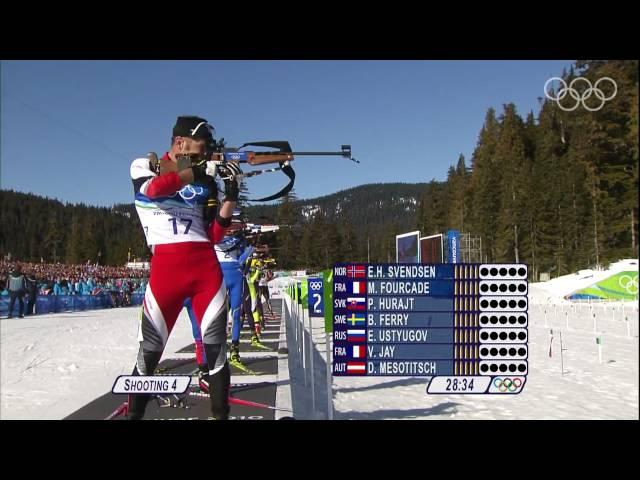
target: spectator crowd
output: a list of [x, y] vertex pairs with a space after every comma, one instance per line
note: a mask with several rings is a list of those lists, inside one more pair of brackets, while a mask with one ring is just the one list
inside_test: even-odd
[[3, 258], [0, 262], [0, 295], [11, 297], [11, 308], [17, 298], [21, 305], [20, 314], [22, 314], [23, 297], [27, 295], [27, 314], [33, 313], [33, 304], [37, 295], [95, 295], [104, 294], [111, 295], [113, 306], [122, 306], [130, 304], [130, 298], [133, 293], [144, 293], [147, 285], [149, 272], [141, 269], [85, 264], [37, 263], [9, 261]]

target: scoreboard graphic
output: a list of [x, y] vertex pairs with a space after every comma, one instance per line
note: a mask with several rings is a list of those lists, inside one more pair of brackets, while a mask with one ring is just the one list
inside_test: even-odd
[[335, 264], [333, 271], [333, 360], [332, 371], [334, 376], [431, 376], [427, 394], [518, 394], [523, 390], [528, 372], [528, 298], [527, 266], [523, 264], [413, 264]]

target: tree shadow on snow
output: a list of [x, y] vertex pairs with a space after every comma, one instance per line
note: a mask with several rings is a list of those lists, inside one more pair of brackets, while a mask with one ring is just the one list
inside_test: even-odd
[[386, 382], [382, 382], [374, 385], [351, 387], [342, 387], [333, 386], [333, 393], [341, 393], [360, 392], [372, 390], [380, 390], [388, 388], [392, 388], [398, 386], [406, 386], [420, 384], [424, 385], [426, 392], [426, 388], [429, 383], [429, 377], [425, 377], [419, 378], [414, 377], [410, 378], [404, 378]]
[[336, 414], [335, 418], [339, 420], [370, 420], [393, 419], [416, 419], [420, 417], [449, 414], [458, 412], [455, 407], [460, 403], [450, 402], [445, 402], [429, 408], [409, 409], [398, 409], [378, 410], [374, 412], [366, 412], [354, 411], [340, 412]]

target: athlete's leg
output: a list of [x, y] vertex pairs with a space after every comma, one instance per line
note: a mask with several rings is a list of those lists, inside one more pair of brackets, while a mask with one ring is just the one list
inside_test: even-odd
[[[175, 275], [170, 262], [164, 262], [156, 256], [151, 272], [151, 276], [145, 292], [145, 296], [142, 308], [138, 337], [140, 345], [136, 364], [132, 375], [153, 375], [161, 357], [169, 335], [183, 306], [184, 297], [180, 288], [176, 288]], [[129, 398], [129, 411], [128, 418], [133, 419], [140, 419], [144, 414], [150, 395], [146, 394], [131, 394]]]
[[241, 327], [241, 318], [240, 313], [242, 302], [242, 276], [241, 272], [237, 266], [233, 266], [229, 268], [223, 268], [224, 277], [229, 297], [230, 313], [232, 320], [230, 363], [237, 366], [241, 363], [239, 350]]
[[243, 275], [242, 280], [242, 293], [243, 297], [242, 310], [242, 322], [244, 325], [244, 318], [248, 319], [250, 330], [252, 334], [256, 334], [256, 328], [253, 317], [252, 312], [252, 306], [250, 293], [248, 284], [246, 279]]
[[256, 306], [258, 313], [261, 329], [264, 329], [264, 315], [261, 296], [260, 292], [260, 288], [258, 282], [254, 282], [254, 287], [256, 294], [257, 299], [256, 304]]
[[184, 302], [184, 306], [186, 307], [189, 318], [191, 323], [195, 346], [196, 359], [199, 366], [207, 363], [206, 356], [203, 345], [201, 332], [200, 330], [199, 321], [197, 320], [192, 306], [191, 299], [187, 298]]
[[260, 336], [261, 328], [261, 319], [258, 308], [258, 301], [256, 288], [254, 282], [248, 280], [248, 284], [251, 301], [251, 311], [256, 329], [256, 333]]
[[240, 312], [242, 301], [242, 275], [238, 268], [223, 268], [224, 279], [229, 296], [229, 302], [231, 311], [232, 323], [232, 333], [231, 337], [232, 343], [240, 341], [241, 319]]
[[209, 252], [210, 258], [202, 256], [198, 266], [194, 264], [193, 268], [199, 270], [195, 282], [195, 290], [191, 297], [196, 318], [200, 320], [200, 329], [209, 370], [209, 391], [212, 415], [217, 419], [227, 419], [229, 414], [229, 405], [228, 400], [230, 385], [230, 371], [226, 356], [227, 293], [221, 270], [215, 259], [213, 252]]
[[274, 316], [272, 306], [270, 301], [269, 288], [267, 285], [265, 285], [261, 287], [261, 291], [262, 295], [265, 298], [268, 309], [271, 316]]

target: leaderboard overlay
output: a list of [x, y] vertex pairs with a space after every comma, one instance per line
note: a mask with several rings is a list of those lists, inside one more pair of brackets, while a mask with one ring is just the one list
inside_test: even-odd
[[527, 266], [523, 264], [335, 264], [333, 271], [333, 376], [432, 376], [426, 393], [515, 394], [522, 392], [528, 371], [528, 297]]

